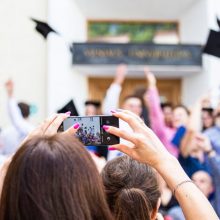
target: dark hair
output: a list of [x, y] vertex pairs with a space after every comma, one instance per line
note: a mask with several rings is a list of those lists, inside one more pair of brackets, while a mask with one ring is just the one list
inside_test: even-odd
[[34, 137], [26, 142], [17, 152], [14, 156], [10, 164], [4, 181], [0, 206], [0, 219], [3, 220], [61, 220], [79, 220], [112, 219], [111, 214], [106, 202], [103, 187], [100, 176], [92, 159], [89, 154], [78, 140], [65, 134], [58, 134], [50, 137]]
[[142, 103], [142, 112], [141, 116], [144, 120], [145, 124], [149, 127], [150, 127], [150, 125], [149, 110], [146, 105], [143, 97], [146, 92], [146, 86], [138, 86], [134, 91], [134, 93], [133, 93], [136, 99], [137, 96], [141, 101]]
[[23, 118], [28, 118], [30, 114], [30, 106], [27, 104], [23, 102], [19, 102], [18, 105], [19, 109], [20, 108]]
[[151, 211], [156, 210], [158, 200], [160, 196], [159, 186], [157, 180], [155, 172], [153, 171], [151, 167], [145, 164], [142, 164], [132, 159], [127, 156], [122, 156], [108, 162], [101, 173], [109, 206], [116, 220], [132, 220], [136, 219], [141, 220], [150, 220], [150, 215]]
[[190, 116], [190, 111], [189, 110], [185, 105], [179, 104], [180, 105], [176, 105], [173, 109], [174, 110], [177, 108], [181, 108], [185, 110], [188, 116], [189, 114]]
[[211, 125], [207, 126], [205, 126], [204, 122], [202, 128], [203, 133], [206, 129], [207, 129], [215, 125], [214, 110], [213, 108], [202, 108], [202, 113], [206, 113], [210, 116], [208, 117], [211, 117], [212, 121]]
[[91, 105], [95, 107], [96, 108], [100, 108], [101, 104], [101, 102], [96, 100], [88, 100], [84, 103], [85, 105], [86, 106]]
[[166, 103], [161, 103], [161, 108], [163, 109], [167, 107], [169, 107], [169, 108], [173, 109], [173, 107], [172, 103], [168, 102], [164, 102]]
[[142, 104], [142, 100], [138, 95], [132, 94], [133, 95], [129, 95], [125, 97], [124, 96], [123, 102], [127, 101], [129, 99], [134, 98], [139, 99]]
[[206, 112], [211, 116], [213, 116], [214, 110], [213, 108], [202, 108], [202, 112]]

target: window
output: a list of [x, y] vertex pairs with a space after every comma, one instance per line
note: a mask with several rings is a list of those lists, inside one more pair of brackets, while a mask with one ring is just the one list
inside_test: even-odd
[[129, 22], [119, 21], [88, 21], [88, 41], [105, 42], [109, 42], [132, 43], [147, 43], [145, 42], [154, 43], [166, 43], [167, 39], [173, 43], [179, 43], [178, 28], [178, 22], [143, 22], [133, 21]]

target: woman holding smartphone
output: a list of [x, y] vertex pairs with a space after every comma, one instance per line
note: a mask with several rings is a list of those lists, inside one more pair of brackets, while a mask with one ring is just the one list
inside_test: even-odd
[[68, 114], [55, 114], [46, 120], [27, 137], [13, 157], [4, 166], [0, 171], [0, 190], [1, 194], [0, 203], [0, 220], [80, 220], [113, 220], [112, 216], [105, 199], [102, 181], [97, 169], [91, 157], [82, 144], [74, 136], [79, 126], [78, 122], [65, 132], [57, 134], [57, 131], [62, 122], [70, 115]]
[[[17, 219], [27, 220], [31, 219], [76, 220], [82, 220], [113, 219], [107, 205], [101, 180], [93, 161], [86, 151], [81, 143], [73, 137], [80, 124], [76, 124], [64, 133], [56, 134], [59, 126], [69, 115], [62, 114], [53, 116], [47, 120], [33, 132], [29, 135], [20, 148], [13, 157], [0, 171], [1, 188], [0, 213], [0, 220]], [[161, 175], [173, 191], [180, 205], [187, 220], [215, 220], [219, 219], [208, 201], [198, 188], [194, 185], [185, 173], [176, 159], [169, 153], [156, 136], [144, 123], [139, 117], [128, 111], [121, 110], [113, 113], [113, 115], [127, 122], [134, 131], [129, 133], [118, 128], [109, 126], [102, 126], [106, 131], [125, 139], [132, 143], [130, 147], [122, 144], [114, 145], [114, 148], [126, 153], [134, 159], [154, 167]]]
[[130, 112], [125, 110], [120, 110], [116, 111], [112, 111], [113, 115], [128, 123], [131, 128], [132, 128], [133, 132], [129, 133], [118, 128], [110, 126], [102, 126], [108, 132], [126, 140], [131, 143], [129, 146], [122, 144], [115, 145], [109, 149], [113, 150], [116, 149], [128, 155], [139, 162], [147, 164], [151, 166], [157, 170], [157, 171], [163, 178], [172, 190], [174, 195], [178, 201], [183, 211], [184, 215], [187, 220], [217, 220], [219, 219], [217, 215], [209, 202], [199, 189], [195, 185], [186, 174], [183, 170], [176, 158], [169, 153], [157, 137], [152, 130], [147, 127], [142, 120], [142, 119]]

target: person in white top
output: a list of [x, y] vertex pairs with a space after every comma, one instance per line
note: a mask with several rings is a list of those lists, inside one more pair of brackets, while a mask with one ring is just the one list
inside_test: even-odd
[[[116, 70], [116, 74], [113, 82], [108, 89], [106, 93], [106, 95], [103, 102], [103, 112], [104, 114], [108, 114], [112, 111], [111, 110], [119, 108], [119, 100], [122, 89], [122, 86], [124, 81], [127, 74], [127, 66], [123, 64], [122, 64], [118, 66]], [[140, 116], [142, 112], [142, 103], [140, 98], [134, 95], [131, 95], [124, 98], [121, 108], [128, 110]]]
[[[108, 89], [106, 93], [106, 95], [103, 102], [103, 113], [108, 115], [112, 112], [111, 111], [119, 108], [119, 100], [122, 89], [122, 86], [124, 81], [127, 74], [127, 65], [124, 64], [120, 64], [117, 68], [116, 70], [116, 74], [113, 82]], [[130, 96], [125, 97], [123, 101], [122, 102], [121, 108], [127, 110], [128, 110], [134, 113], [138, 116], [141, 116], [142, 112], [142, 100], [137, 96], [133, 95], [128, 95]], [[118, 151], [109, 151], [108, 154], [108, 158], [106, 159], [110, 160], [118, 156], [122, 156], [122, 153]], [[127, 124], [123, 122], [120, 123], [120, 128], [122, 128], [125, 130], [129, 130], [129, 126], [127, 126]], [[132, 94], [133, 90], [131, 93]]]
[[30, 106], [25, 103], [17, 103], [14, 97], [14, 85], [12, 80], [8, 80], [5, 85], [7, 94], [8, 96], [7, 104], [9, 117], [11, 122], [11, 126], [5, 129], [1, 132], [2, 146], [1, 150], [1, 154], [6, 155], [10, 155], [14, 153], [17, 149], [22, 140], [34, 129], [34, 126], [28, 121], [30, 112]]

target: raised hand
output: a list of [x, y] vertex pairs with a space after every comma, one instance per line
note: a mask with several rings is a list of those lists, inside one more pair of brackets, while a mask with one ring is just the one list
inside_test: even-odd
[[209, 152], [213, 149], [211, 144], [209, 138], [201, 134], [197, 134], [195, 138], [196, 139], [196, 143], [199, 148], [203, 150], [204, 153], [208, 153]]
[[[64, 114], [54, 114], [45, 120], [44, 120], [42, 124], [41, 124], [26, 137], [24, 141], [25, 141], [33, 137], [34, 136], [51, 135], [55, 135], [57, 132], [60, 126], [65, 119], [69, 116], [70, 116], [70, 112], [68, 112]], [[79, 124], [77, 123], [75, 124], [63, 133], [67, 133], [73, 135], [75, 134], [79, 127]]]
[[6, 91], [9, 97], [12, 97], [13, 96], [14, 88], [14, 84], [12, 80], [10, 78], [5, 84]]
[[110, 133], [120, 137], [131, 143], [131, 145], [126, 145], [122, 144], [114, 145], [113, 147], [120, 151], [121, 151], [135, 159], [143, 163], [146, 163], [156, 168], [163, 160], [168, 159], [172, 157], [151, 129], [148, 128], [144, 123], [141, 118], [130, 112], [125, 110], [121, 110], [113, 113], [113, 115], [128, 123], [131, 128], [132, 128], [133, 132], [131, 133], [124, 131], [119, 128], [108, 126], [102, 126], [106, 131]]
[[179, 163], [165, 148], [159, 140], [152, 130], [145, 126], [141, 119], [129, 111], [121, 110], [113, 113], [114, 116], [119, 118], [128, 123], [131, 128], [132, 128], [133, 132], [129, 133], [118, 128], [109, 126], [102, 126], [106, 131], [119, 137], [123, 138], [128, 141], [133, 145], [130, 146], [121, 144], [112, 146], [115, 148], [125, 153], [135, 159], [143, 163], [147, 163], [156, 169], [166, 182], [175, 195], [183, 211], [185, 218], [189, 220], [199, 219], [202, 220], [212, 219], [215, 220], [219, 219], [211, 205], [203, 194], [192, 182], [183, 170]]
[[148, 86], [149, 88], [156, 87], [156, 78], [152, 72], [150, 72], [150, 70], [146, 67], [145, 66], [144, 71], [148, 84]]
[[116, 71], [115, 80], [114, 78], [114, 83], [119, 84], [121, 85], [124, 81], [127, 73], [127, 65], [123, 64], [121, 64], [117, 67]]

